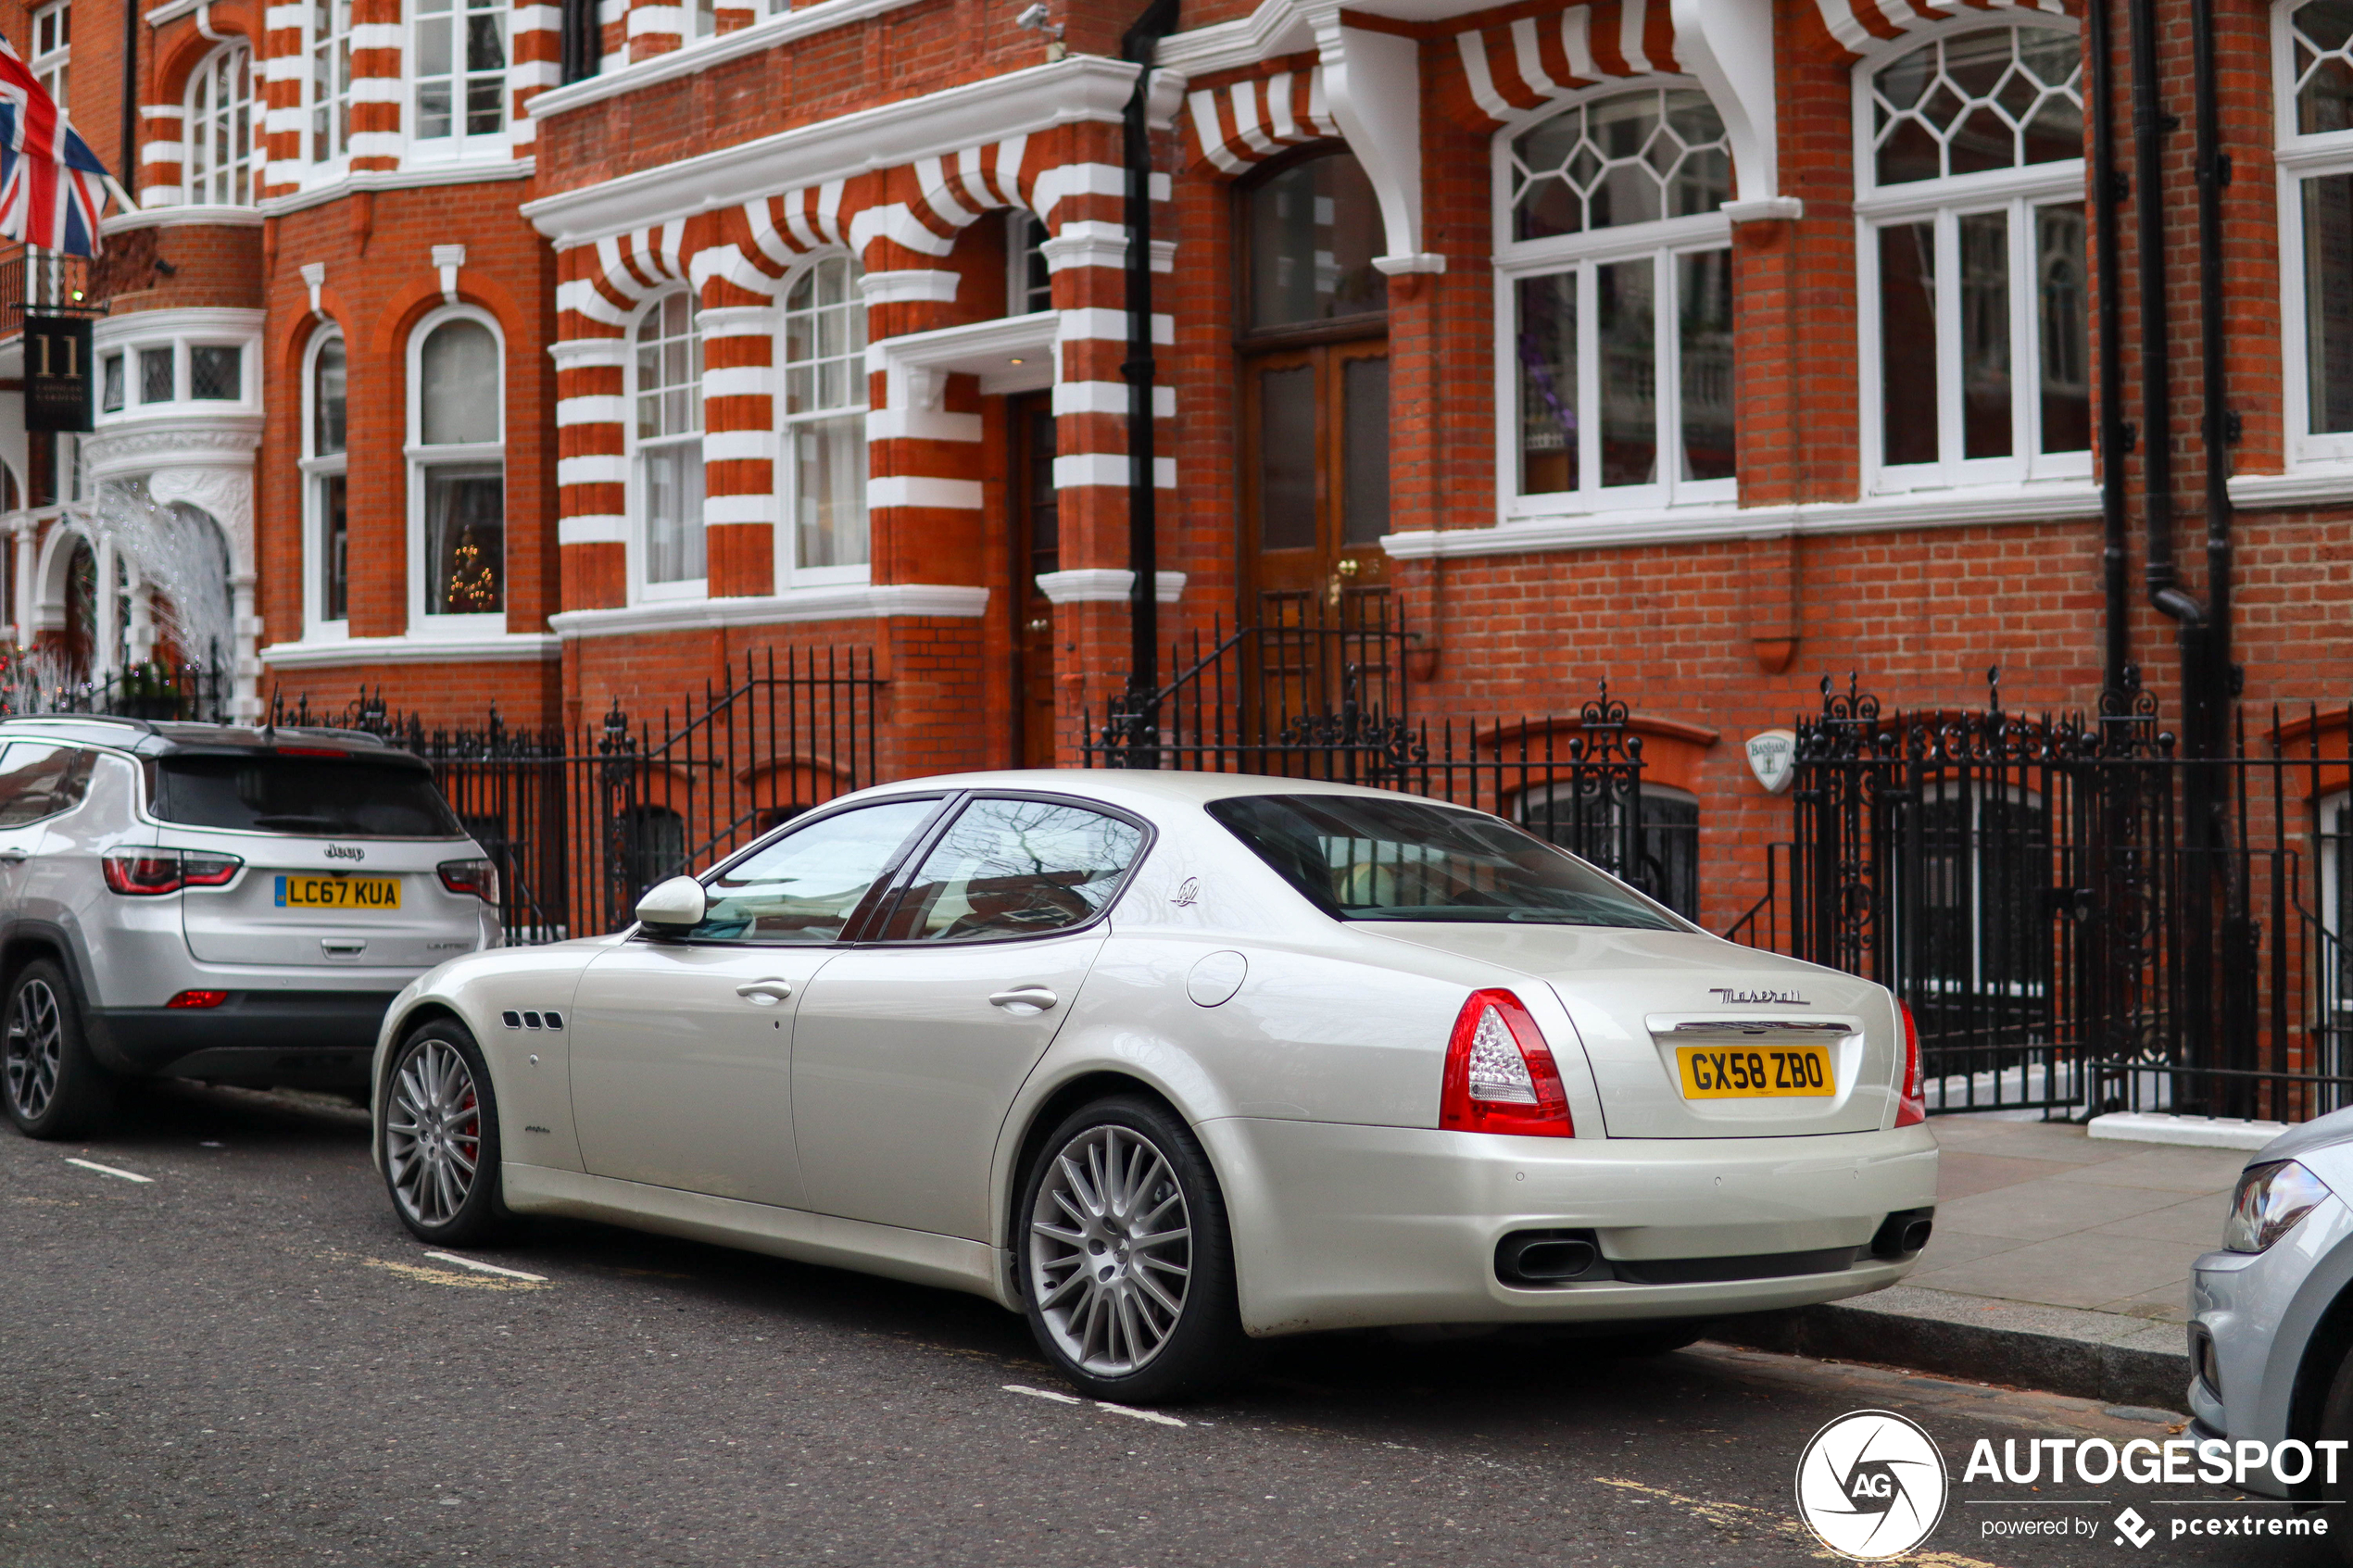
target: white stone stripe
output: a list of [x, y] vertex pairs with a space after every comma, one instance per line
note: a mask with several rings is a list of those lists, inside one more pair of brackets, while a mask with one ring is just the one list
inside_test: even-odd
[[1515, 65], [1524, 82], [1541, 95], [1549, 95], [1560, 90], [1561, 84], [1555, 83], [1542, 69], [1535, 19], [1522, 18], [1511, 23], [1510, 30], [1515, 54]]
[[950, 181], [942, 160], [937, 157], [926, 157], [915, 160], [914, 166], [920, 195], [935, 214], [960, 229], [968, 225], [979, 216], [979, 212], [966, 207], [957, 199], [950, 187]]
[[545, 5], [516, 5], [511, 11], [511, 27], [514, 31], [560, 31], [561, 21], [560, 6]]
[[303, 4], [271, 5], [264, 10], [264, 29], [268, 31], [285, 30], [299, 30], [304, 27], [310, 6]]
[[[1064, 310], [1059, 313], [1056, 340], [1058, 344], [1080, 341], [1126, 341], [1127, 337], [1127, 312], [1101, 307]], [[1151, 319], [1152, 339], [1156, 344], [1173, 344], [1173, 316], [1155, 312]]]
[[738, 246], [732, 245], [710, 247], [697, 253], [688, 265], [688, 276], [691, 284], [699, 295], [707, 282], [716, 278], [755, 295], [773, 297], [777, 283], [744, 256]]
[[773, 433], [764, 429], [734, 431], [711, 431], [706, 433], [703, 444], [705, 463], [723, 461], [754, 461], [770, 459], [774, 457]]
[[627, 416], [627, 398], [619, 395], [589, 395], [557, 399], [555, 422], [559, 428], [595, 424], [621, 424]]
[[[1188, 101], [1202, 156], [1223, 173], [1239, 173], [1249, 166], [1225, 149], [1225, 133], [1220, 125], [1214, 91], [1203, 89], [1189, 94]], [[1484, 73], [1483, 56], [1478, 69]]]
[[561, 84], [561, 67], [560, 62], [540, 60], [517, 61], [509, 67], [508, 82], [510, 89], [519, 90], [551, 87]]
[[183, 160], [184, 144], [177, 140], [162, 142], [148, 142], [141, 147], [141, 160], [143, 164], [170, 163], [176, 166]]
[[307, 61], [300, 54], [274, 56], [260, 62], [260, 74], [265, 82], [299, 82], [305, 80], [307, 73]]
[[627, 324], [630, 313], [616, 307], [597, 286], [594, 280], [577, 279], [560, 282], [556, 292], [556, 305], [559, 312], [569, 310], [600, 323], [618, 327]]
[[1256, 80], [1235, 83], [1229, 93], [1234, 116], [1236, 133], [1244, 145], [1263, 157], [1277, 151], [1278, 145], [1261, 132], [1259, 120], [1259, 94], [1265, 83]]
[[558, 521], [558, 544], [563, 546], [626, 542], [629, 532], [628, 519], [624, 515], [608, 514], [587, 514], [560, 518]]
[[[1053, 464], [1053, 480], [1056, 489], [1101, 486], [1126, 488], [1129, 482], [1129, 459], [1126, 454], [1081, 454], [1057, 457]], [[1175, 489], [1176, 467], [1174, 458], [1155, 458], [1154, 462], [1155, 489]]]
[[351, 102], [356, 103], [403, 104], [407, 94], [407, 84], [397, 77], [384, 78], [366, 77], [355, 79], [351, 85]]
[[904, 203], [870, 207], [851, 219], [848, 239], [849, 250], [862, 257], [875, 239], [887, 239], [912, 251], [929, 256], [946, 256], [953, 250], [954, 240], [937, 235], [922, 224]]
[[[1065, 197], [1078, 194], [1124, 195], [1126, 172], [1119, 166], [1099, 163], [1056, 165], [1040, 172], [1034, 182], [1031, 208], [1051, 225], [1052, 209]], [[1167, 201], [1170, 194], [1170, 176], [1157, 171], [1150, 176], [1149, 196], [1152, 201]]]
[[1619, 20], [1620, 52], [1631, 72], [1646, 75], [1656, 69], [1648, 57], [1644, 45], [1646, 13], [1646, 0], [1621, 0]]
[[[1058, 417], [1076, 414], [1097, 414], [1126, 416], [1128, 411], [1128, 387], [1123, 383], [1099, 382], [1060, 383], [1052, 388], [1052, 412]], [[1176, 416], [1176, 392], [1171, 385], [1154, 385], [1153, 416], [1159, 419], [1172, 419]]]
[[762, 493], [707, 495], [702, 510], [706, 523], [743, 525], [773, 524], [777, 519], [778, 509], [772, 495]]
[[870, 508], [921, 508], [978, 511], [983, 506], [983, 484], [977, 481], [925, 476], [893, 476], [870, 479], [866, 495]]
[[632, 40], [649, 35], [662, 35], [684, 38], [686, 11], [682, 6], [635, 5], [626, 12], [625, 35]]
[[771, 369], [767, 367], [706, 367], [703, 372], [701, 389], [703, 397], [769, 395], [771, 390]]
[[1601, 81], [1606, 74], [1592, 56], [1590, 41], [1591, 11], [1584, 7], [1575, 7], [1563, 13], [1561, 19], [1561, 37], [1565, 54], [1573, 74], [1586, 81]]
[[560, 486], [599, 483], [624, 483], [628, 475], [628, 463], [625, 456], [615, 454], [599, 454], [559, 458], [558, 482]]
[[355, 24], [349, 31], [350, 46], [354, 51], [381, 50], [399, 50], [405, 42], [406, 26], [396, 23]]
[[350, 150], [354, 157], [397, 157], [406, 150], [407, 139], [400, 132], [356, 132], [350, 139]]

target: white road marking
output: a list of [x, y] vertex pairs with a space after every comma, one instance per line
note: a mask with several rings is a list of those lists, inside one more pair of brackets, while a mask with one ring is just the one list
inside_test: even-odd
[[1106, 1401], [1096, 1401], [1100, 1409], [1156, 1424], [1179, 1427], [1189, 1424], [1183, 1420], [1154, 1411], [1122, 1405]]
[[1074, 1396], [1059, 1392], [1044, 1390], [1019, 1385], [1006, 1385], [1000, 1386], [1007, 1391], [1064, 1404], [1075, 1405], [1083, 1404], [1083, 1400]]
[[153, 1185], [154, 1178], [149, 1176], [73, 1157], [66, 1157], [66, 1162], [87, 1170], [139, 1184]]
[[447, 1252], [428, 1250], [423, 1255], [430, 1258], [456, 1264], [472, 1271], [531, 1282], [547, 1283], [547, 1276], [510, 1269], [466, 1258]]

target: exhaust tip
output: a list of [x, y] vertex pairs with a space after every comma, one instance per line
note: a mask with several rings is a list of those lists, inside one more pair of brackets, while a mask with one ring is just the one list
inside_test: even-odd
[[1596, 1276], [1595, 1270], [1603, 1262], [1596, 1241], [1590, 1231], [1526, 1231], [1510, 1234], [1498, 1245], [1495, 1262], [1497, 1277], [1506, 1285], [1537, 1286], [1562, 1284], [1588, 1276], [1609, 1277], [1605, 1265]]
[[1872, 1256], [1882, 1261], [1901, 1261], [1916, 1256], [1925, 1248], [1932, 1235], [1933, 1207], [1892, 1212], [1887, 1216], [1874, 1236], [1870, 1249]]

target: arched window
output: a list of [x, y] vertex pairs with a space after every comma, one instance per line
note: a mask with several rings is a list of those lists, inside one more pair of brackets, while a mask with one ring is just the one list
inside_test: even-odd
[[2089, 475], [2091, 442], [2080, 40], [2071, 30], [2019, 25], [1949, 33], [1858, 72], [1856, 141], [1867, 243], [1863, 248], [1867, 449], [1881, 490]]
[[644, 520], [638, 542], [638, 578], [649, 596], [701, 594], [706, 581], [701, 386], [703, 361], [697, 297], [689, 291], [677, 289], [647, 305], [635, 328], [631, 389], [634, 407], [631, 432], [637, 514]]
[[508, 124], [508, 0], [414, 0], [414, 118], [410, 134], [420, 142], [431, 142], [462, 149], [469, 141], [502, 136]]
[[217, 52], [197, 69], [190, 83], [185, 107], [184, 199], [191, 205], [251, 205], [255, 195], [258, 140], [255, 134], [250, 49], [240, 43]]
[[778, 491], [791, 500], [792, 571], [799, 581], [851, 581], [864, 575], [868, 559], [865, 312], [858, 286], [860, 268], [846, 257], [820, 258], [801, 271], [786, 290], [780, 358], [786, 370], [780, 412], [786, 469]]
[[346, 484], [346, 350], [342, 332], [331, 327], [318, 334], [310, 347], [305, 380], [304, 434], [306, 596], [308, 635], [338, 635], [347, 627], [349, 582]]
[[503, 347], [489, 320], [469, 309], [452, 309], [428, 318], [412, 336], [409, 415], [412, 600], [418, 630], [459, 632], [504, 630]]
[[1724, 124], [1705, 93], [1666, 85], [1583, 100], [1500, 142], [1497, 170], [1500, 307], [1514, 337], [1498, 368], [1515, 417], [1503, 422], [1502, 470], [1515, 478], [1518, 511], [1532, 514], [1608, 506], [1734, 500], [1736, 466], [1732, 340], [1733, 257], [1721, 205], [1731, 195], [1731, 162]]
[[2275, 12], [2283, 75], [2277, 140], [2282, 173], [2289, 183], [2281, 202], [2281, 246], [2289, 456], [2292, 462], [2353, 460], [2353, 0], [2290, 0]]
[[308, 56], [309, 160], [324, 164], [348, 156], [351, 150], [353, 87], [355, 78], [352, 0], [311, 0], [306, 42]]

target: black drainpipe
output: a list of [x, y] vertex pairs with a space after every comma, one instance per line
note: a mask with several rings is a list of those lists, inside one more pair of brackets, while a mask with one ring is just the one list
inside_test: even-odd
[[2093, 259], [2097, 296], [2098, 351], [2096, 371], [2101, 415], [2098, 437], [2102, 474], [2104, 633], [2103, 685], [2108, 691], [2122, 692], [2130, 657], [2130, 622], [2125, 458], [2130, 444], [2124, 413], [2121, 358], [2121, 284], [2118, 233], [2125, 195], [2115, 156], [2112, 38], [2109, 0], [2091, 0], [2086, 16], [2093, 127], [2093, 204], [2096, 222]]
[[134, 193], [141, 174], [136, 161], [138, 113], [137, 45], [142, 6], [136, 4], [125, 5], [122, 44], [122, 100], [120, 120], [119, 164], [120, 174], [118, 182], [128, 193]]
[[1126, 353], [1121, 370], [1127, 388], [1129, 558], [1134, 578], [1131, 593], [1131, 651], [1127, 707], [1132, 739], [1150, 750], [1157, 732], [1158, 662], [1155, 448], [1153, 408], [1156, 368], [1151, 327], [1151, 153], [1148, 110], [1153, 60], [1159, 43], [1176, 28], [1179, 0], [1152, 0], [1121, 38], [1121, 57], [1140, 67], [1123, 118], [1125, 183]]
[[2208, 607], [2205, 684], [2208, 711], [2208, 756], [2221, 758], [2228, 749], [2226, 712], [2235, 684], [2232, 661], [2233, 507], [2227, 491], [2234, 419], [2228, 406], [2225, 326], [2222, 292], [2221, 189], [2231, 179], [2230, 158], [2221, 151], [2212, 0], [2192, 0], [2197, 210]]
[[2156, 0], [2131, 0], [2128, 6], [2135, 163], [2133, 193], [2135, 204], [2142, 426], [2139, 442], [2145, 480], [2145, 578], [2150, 602], [2179, 626], [2185, 736], [2190, 755], [2201, 756], [2209, 733], [2204, 657], [2207, 608], [2180, 587], [2175, 555], [2171, 438], [2171, 401], [2161, 137], [2179, 127], [2178, 117], [2163, 114], [2158, 105]]

